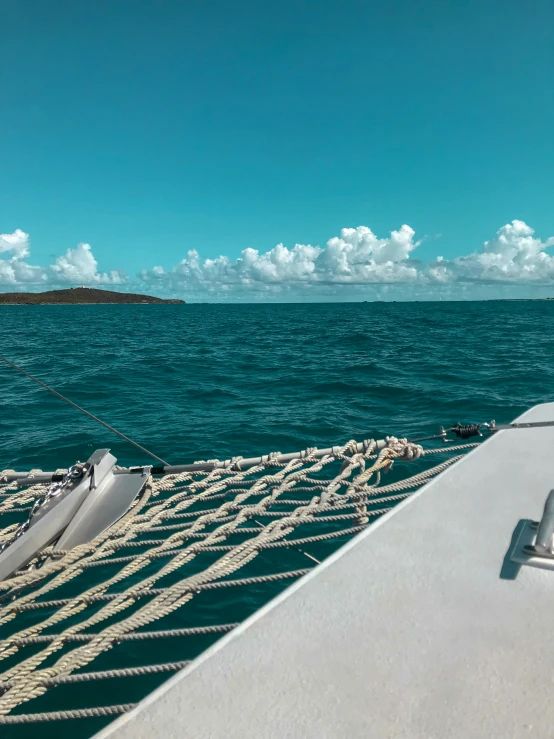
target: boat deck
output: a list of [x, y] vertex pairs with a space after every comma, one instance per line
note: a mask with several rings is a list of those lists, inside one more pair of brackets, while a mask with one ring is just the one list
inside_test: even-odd
[[[548, 491], [554, 487], [554, 427], [500, 432], [386, 515], [194, 661], [139, 704], [96, 736], [114, 739], [178, 738], [249, 739], [253, 737], [443, 739], [450, 737], [549, 737], [554, 735], [554, 641], [551, 637], [554, 608], [554, 572], [512, 563], [507, 555], [523, 519], [540, 520]], [[554, 402], [530, 409], [518, 421], [554, 421]]]

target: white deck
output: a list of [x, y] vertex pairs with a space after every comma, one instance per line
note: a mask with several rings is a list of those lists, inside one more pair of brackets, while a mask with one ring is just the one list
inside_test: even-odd
[[[337, 738], [460, 739], [529, 737], [551, 739], [554, 733], [554, 572], [526, 566], [502, 569], [514, 530], [520, 519], [540, 519], [547, 494], [554, 485], [554, 429], [550, 428], [500, 432], [359, 536], [151, 694], [135, 710], [114, 722], [96, 737], [115, 739], [183, 739]], [[536, 407], [517, 420], [535, 421], [554, 420], [554, 402]]]

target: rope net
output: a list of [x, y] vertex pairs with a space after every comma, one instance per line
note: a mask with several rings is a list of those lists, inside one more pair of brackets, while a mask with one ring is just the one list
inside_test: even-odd
[[[119, 521], [91, 542], [54, 556], [50, 546], [23, 570], [0, 584], [0, 669], [0, 725], [79, 718], [110, 717], [126, 711], [174, 671], [182, 668], [211, 642], [230, 630], [284, 587], [307, 572], [332, 551], [411, 494], [424, 483], [461, 458], [461, 452], [478, 445], [467, 444], [426, 450], [415, 444], [389, 436], [386, 447], [377, 454], [375, 441], [364, 441], [361, 454], [353, 440], [320, 459], [311, 448], [285, 465], [269, 454], [260, 465], [242, 471], [238, 457], [232, 467], [150, 478], [130, 509]], [[13, 483], [0, 485], [0, 544], [11, 536], [45, 486], [37, 485], [21, 490]], [[59, 710], [24, 713], [27, 709], [56, 707], [66, 687], [85, 682], [108, 683], [116, 677], [118, 697], [130, 695], [130, 701], [116, 705], [92, 706], [73, 706], [75, 695]], [[382, 485], [382, 473], [390, 471], [394, 463], [417, 461], [418, 474]], [[143, 665], [145, 653], [172, 656], [168, 661]], [[148, 680], [127, 690], [128, 678], [147, 676]], [[192, 619], [221, 620], [221, 624], [187, 625]], [[94, 700], [113, 694], [114, 682], [108, 689], [95, 691]], [[429, 467], [427, 457], [444, 454], [444, 461]], [[186, 659], [176, 659], [175, 651], [185, 651]], [[225, 624], [229, 612], [240, 616]], [[148, 628], [155, 624], [172, 628]]]

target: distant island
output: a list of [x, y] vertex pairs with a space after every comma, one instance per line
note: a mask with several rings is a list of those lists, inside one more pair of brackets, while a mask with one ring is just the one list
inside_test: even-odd
[[86, 287], [77, 287], [68, 289], [54, 290], [36, 293], [22, 292], [0, 293], [0, 304], [50, 305], [55, 304], [185, 304], [186, 301], [177, 299], [163, 299], [151, 296], [131, 293], [125, 293]]

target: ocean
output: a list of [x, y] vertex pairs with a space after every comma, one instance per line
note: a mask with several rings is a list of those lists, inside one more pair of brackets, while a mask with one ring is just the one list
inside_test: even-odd
[[[390, 435], [413, 437], [436, 433], [440, 425], [487, 421], [508, 422], [534, 404], [554, 399], [554, 301], [492, 301], [488, 302], [223, 305], [1, 306], [0, 353], [171, 463], [299, 450], [309, 446], [325, 447], [346, 442]], [[50, 470], [86, 460], [94, 449], [109, 446], [121, 465], [149, 462], [137, 450], [8, 367], [0, 363], [0, 468]], [[218, 593], [205, 593], [164, 621], [163, 628], [242, 620], [286, 585], [279, 583], [245, 599], [234, 588], [224, 603]], [[137, 700], [168, 676], [141, 677], [139, 696], [120, 681], [56, 688], [16, 712], [47, 711], [69, 706], [100, 705]], [[192, 658], [215, 640], [203, 637], [186, 643], [127, 646], [126, 664], [142, 664]], [[42, 737], [86, 737], [100, 730], [106, 719], [40, 725]], [[308, 566], [299, 552], [280, 550], [282, 569]], [[6, 738], [29, 736], [30, 726], [3, 727]], [[115, 665], [109, 652], [89, 669], [105, 669]], [[331, 550], [317, 549], [318, 557]]]
[[[554, 397], [554, 301], [490, 301], [482, 302], [286, 304], [269, 305], [1, 306], [0, 343], [2, 354], [171, 463], [299, 449], [308, 446], [328, 446], [349, 440], [394, 435], [419, 435], [455, 421], [509, 421], [530, 406]], [[0, 468], [62, 467], [86, 458], [95, 448], [108, 445], [122, 465], [148, 461], [134, 448], [3, 364], [0, 368]]]

